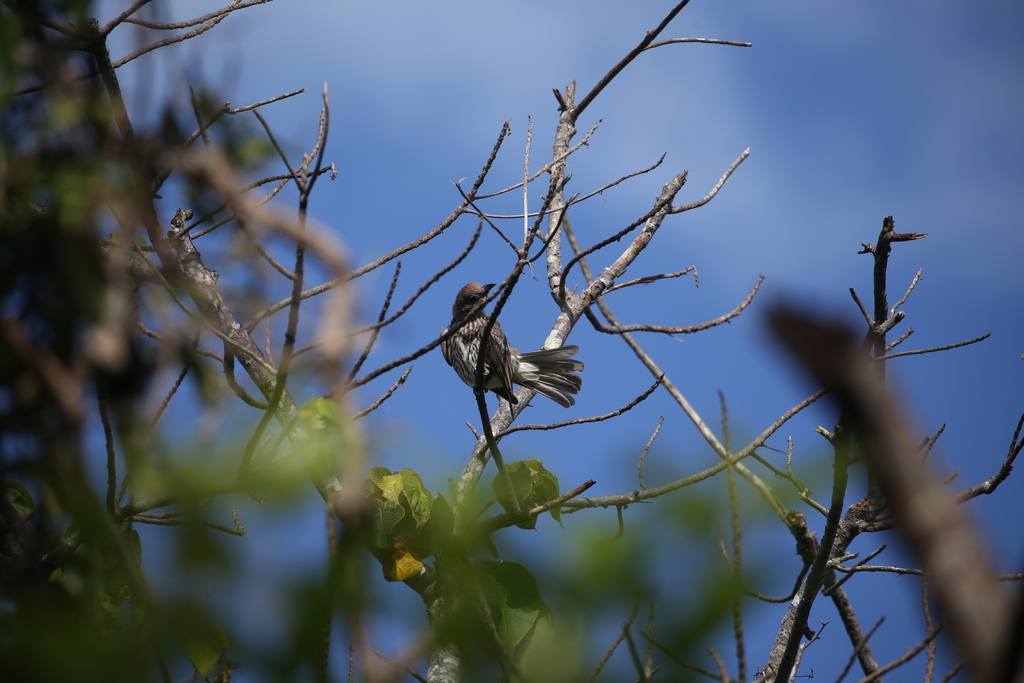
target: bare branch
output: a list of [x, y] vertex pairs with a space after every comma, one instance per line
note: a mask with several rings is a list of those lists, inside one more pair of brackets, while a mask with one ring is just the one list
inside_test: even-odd
[[691, 664], [681, 659], [674, 653], [659, 642], [649, 633], [640, 630], [641, 635], [648, 641], [682, 667], [716, 680], [728, 683], [728, 679], [707, 669]]
[[584, 424], [604, 421], [625, 413], [643, 401], [653, 393], [662, 382], [660, 378], [644, 392], [628, 404], [612, 412], [599, 416], [580, 418], [548, 424], [529, 424], [512, 426], [499, 432], [496, 438], [502, 438], [514, 432], [529, 430], [550, 430], [572, 425]]
[[644, 482], [643, 475], [643, 469], [646, 457], [655, 440], [660, 432], [664, 422], [664, 416], [660, 416], [658, 424], [645, 445], [638, 459], [638, 481], [639, 485], [642, 489], [646, 489], [647, 487]]
[[[380, 257], [372, 262], [354, 270], [339, 278], [302, 292], [301, 298], [306, 299], [334, 288], [343, 282], [355, 279], [383, 265], [391, 260], [428, 242], [446, 230], [460, 216], [466, 211], [468, 205], [464, 200], [449, 216], [436, 227], [419, 238]], [[502, 143], [509, 133], [510, 129], [509, 123], [506, 121], [492, 150], [468, 195], [474, 198], [490, 170]], [[245, 330], [251, 330], [262, 320], [287, 306], [291, 302], [289, 297], [269, 307], [255, 316], [244, 325]]]
[[205, 520], [198, 520], [166, 519], [144, 514], [139, 514], [129, 517], [128, 521], [154, 525], [171, 526], [202, 526], [236, 536], [244, 536], [245, 532], [244, 528], [235, 515], [236, 525], [234, 528], [225, 526], [220, 524]]
[[955, 499], [959, 502], [964, 502], [983, 494], [991, 494], [1009, 475], [1012, 470], [1013, 463], [1024, 447], [1024, 439], [1019, 438], [1024, 424], [1024, 414], [1022, 414], [1014, 431], [1006, 457], [997, 473], [985, 481], [959, 494]]
[[[934, 630], [935, 626], [930, 607], [928, 593], [928, 586], [926, 578], [921, 580], [921, 591], [922, 611], [927, 631], [930, 632]], [[925, 671], [923, 683], [932, 683], [934, 672], [937, 644], [934, 639], [928, 646], [925, 664]]]
[[[660, 159], [649, 167], [630, 173], [604, 185], [586, 194], [575, 197], [565, 204], [565, 209], [584, 202], [595, 196], [601, 195], [607, 190], [637, 176], [648, 173], [659, 167], [663, 162], [665, 157], [663, 154]], [[495, 219], [517, 219], [525, 217], [535, 217], [541, 214], [535, 213], [525, 212], [521, 214], [477, 214]], [[477, 196], [478, 200], [499, 195], [520, 187], [521, 183], [501, 191], [487, 195]]]
[[888, 343], [885, 348], [885, 351], [889, 351], [898, 346], [912, 335], [916, 331], [912, 328], [908, 328], [906, 332], [898, 338], [892, 342]]
[[859, 297], [853, 287], [849, 288], [851, 296], [854, 300], [862, 314], [869, 329], [873, 329], [875, 326], [875, 322], [865, 305]]
[[642, 277], [609, 287], [601, 296], [605, 296], [611, 292], [631, 286], [650, 284], [659, 280], [676, 278], [687, 274], [693, 272], [696, 286], [699, 290], [699, 275], [695, 266], [691, 266], [683, 270], [675, 272]]
[[730, 312], [713, 320], [695, 325], [677, 327], [643, 324], [611, 325], [604, 325], [594, 319], [591, 321], [597, 331], [609, 334], [621, 334], [625, 332], [647, 331], [668, 334], [689, 334], [699, 332], [725, 323], [737, 316], [751, 303], [759, 288], [764, 280], [764, 276], [760, 276], [757, 282], [744, 300]]
[[708, 194], [700, 200], [679, 206], [675, 206], [670, 209], [670, 213], [675, 214], [691, 210], [704, 205], [711, 201], [717, 194], [731, 175], [745, 159], [749, 156], [750, 148], [747, 148], [727, 169], [716, 184]]
[[593, 683], [615, 650], [625, 637], [626, 633], [631, 627], [638, 613], [640, 605], [639, 599], [637, 599], [634, 609], [630, 616], [625, 623], [618, 636], [606, 652], [585, 683]]
[[994, 585], [987, 550], [981, 546], [977, 532], [952, 499], [939, 488], [937, 480], [921, 460], [898, 406], [850, 331], [839, 326], [823, 324], [793, 312], [778, 308], [772, 315], [773, 327], [817, 380], [834, 391], [843, 406], [862, 432], [868, 457], [902, 533], [925, 567], [955, 638], [978, 680], [992, 680], [1008, 617], [1006, 602]]
[[[374, 654], [386, 663], [400, 669], [414, 678], [421, 683], [428, 683], [427, 679], [405, 664], [391, 660], [382, 653], [375, 650]], [[350, 647], [350, 652], [352, 651]]]
[[719, 39], [697, 38], [675, 38], [653, 43], [647, 46], [644, 50], [648, 50], [671, 44], [692, 43], [717, 44], [742, 47], [752, 47], [752, 43]]
[[[741, 588], [743, 583], [742, 574], [742, 528], [740, 518], [738, 493], [736, 488], [735, 467], [731, 466], [726, 469], [732, 537], [732, 556], [729, 566], [735, 587]], [[733, 626], [739, 681], [747, 681], [747, 667], [741, 605], [742, 592], [738, 591], [733, 600]], [[725, 449], [731, 453], [731, 441], [727, 405], [724, 392], [719, 392], [722, 414], [722, 430]]]
[[988, 333], [980, 337], [969, 340], [932, 348], [900, 352], [881, 356], [875, 356], [873, 360], [880, 361], [884, 361], [899, 357], [913, 355], [917, 355], [953, 349], [977, 343], [990, 337], [992, 333]]
[[234, 0], [228, 6], [205, 15], [181, 22], [167, 23], [156, 23], [128, 17], [149, 0], [140, 0], [137, 5], [106, 25], [103, 33], [109, 33], [119, 22], [131, 23], [151, 30], [177, 30], [201, 24], [216, 18], [220, 18], [234, 11], [269, 2], [272, 0], [248, 0], [244, 2], [240, 0]]
[[[221, 13], [191, 31], [157, 41], [141, 48], [112, 63], [114, 69], [119, 68], [125, 64], [143, 55], [166, 46], [184, 41], [198, 36], [212, 29], [226, 17], [226, 13]], [[250, 0], [250, 4], [262, 4], [270, 0]], [[125, 21], [135, 23], [136, 20], [129, 19]]]
[[[150, 337], [161, 343], [167, 344], [167, 340], [161, 335], [145, 326], [140, 320], [136, 319], [135, 324], [136, 328], [145, 335]], [[197, 346], [194, 350], [199, 355], [211, 358], [222, 364], [224, 356]]]
[[959, 672], [966, 664], [966, 660], [961, 660], [950, 669], [942, 679], [939, 683], [948, 683], [952, 678], [956, 676]]
[[868, 641], [881, 625], [884, 621], [884, 615], [878, 619], [874, 625], [863, 638], [860, 642], [855, 644], [854, 649], [844, 667], [837, 678], [835, 683], [841, 683], [848, 673], [860, 650], [866, 645]]
[[479, 224], [470, 241], [466, 247], [457, 258], [436, 273], [430, 278], [390, 317], [380, 323], [355, 330], [351, 334], [355, 335], [391, 324], [409, 310], [419, 297], [442, 277], [452, 270], [466, 258], [475, 246], [482, 231], [482, 224]]
[[886, 549], [887, 545], [883, 545], [870, 553], [862, 559], [852, 568], [843, 567], [839, 562], [844, 558], [837, 558], [830, 562], [830, 567], [848, 574], [849, 575], [822, 590], [822, 595], [828, 595], [838, 589], [855, 573], [865, 567], [868, 562]]
[[778, 598], [767, 596], [752, 590], [744, 588], [743, 592], [748, 595], [764, 602], [779, 604], [789, 602], [794, 598], [799, 590], [805, 576], [812, 563], [805, 561], [796, 579], [795, 583], [791, 592], [786, 596]]
[[353, 365], [345, 381], [346, 384], [351, 382], [367, 359], [378, 337], [381, 324], [385, 320], [390, 303], [396, 287], [401, 270], [402, 262], [398, 261], [395, 268], [391, 283], [387, 292], [378, 317], [378, 325], [374, 328], [359, 357]]
[[[557, 155], [549, 162], [543, 165], [540, 170], [527, 178], [525, 183], [528, 184], [544, 174], [550, 172], [553, 167], [563, 162], [582, 147], [588, 145], [590, 138], [601, 124], [599, 119], [576, 145]], [[598, 194], [603, 190], [618, 184], [627, 179], [647, 172], [660, 166], [661, 160], [649, 168], [629, 174], [595, 191], [591, 195]], [[521, 182], [498, 191], [487, 194], [480, 194], [474, 197], [479, 200], [486, 199], [505, 194], [524, 186], [524, 182]], [[524, 216], [519, 214], [506, 216], [490, 216], [496, 218], [520, 218]], [[525, 213], [529, 217], [534, 217], [540, 214]]]
[[601, 79], [592, 89], [572, 110], [572, 118], [576, 120], [579, 116], [610, 82], [643, 51], [654, 42], [657, 37], [684, 7], [688, 4], [689, 0], [682, 0], [669, 12], [655, 29], [647, 31], [644, 39], [604, 75]]
[[919, 653], [931, 642], [936, 638], [943, 628], [940, 624], [937, 628], [929, 632], [923, 640], [915, 646], [911, 648], [902, 656], [861, 679], [858, 683], [869, 683], [876, 680], [880, 677], [892, 670], [908, 662]]
[[385, 401], [396, 391], [398, 387], [405, 383], [408, 376], [411, 372], [412, 366], [409, 367], [395, 382], [390, 389], [372, 404], [365, 409], [357, 413], [353, 416], [353, 420], [360, 419], [379, 407]]
[[64, 418], [73, 424], [80, 424], [85, 418], [85, 398], [81, 379], [55, 353], [32, 338], [20, 320], [15, 318], [2, 318], [0, 322], [0, 331], [16, 355], [39, 375], [55, 400]]
[[904, 294], [891, 309], [894, 313], [902, 304], [904, 304], [918, 283], [920, 282], [923, 269], [919, 269], [912, 280], [905, 293]]
[[[686, 180], [685, 171], [671, 180], [663, 190], [662, 195], [649, 212], [613, 235], [578, 253], [563, 267], [559, 282], [559, 290], [564, 290], [565, 280], [572, 266], [590, 254], [618, 241], [644, 223], [651, 222], [649, 231], [645, 228], [644, 234], [649, 234], [641, 244], [630, 244], [635, 251], [628, 262], [632, 262], [646, 245], [666, 214], [667, 209], [676, 193], [681, 189]], [[616, 270], [625, 271], [625, 264]], [[614, 277], [609, 280], [614, 281]]]

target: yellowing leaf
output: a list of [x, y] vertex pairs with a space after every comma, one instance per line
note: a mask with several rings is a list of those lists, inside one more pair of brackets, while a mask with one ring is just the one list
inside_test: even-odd
[[385, 579], [389, 581], [404, 581], [418, 575], [422, 572], [424, 567], [423, 563], [414, 557], [406, 547], [396, 548], [389, 562], [383, 563], [382, 567]]

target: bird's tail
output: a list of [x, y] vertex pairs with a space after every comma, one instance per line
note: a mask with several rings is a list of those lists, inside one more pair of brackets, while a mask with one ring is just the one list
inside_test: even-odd
[[520, 353], [519, 363], [515, 371], [515, 382], [545, 396], [567, 408], [575, 403], [574, 395], [580, 390], [582, 379], [574, 373], [581, 372], [584, 368], [584, 363], [570, 358], [579, 351], [577, 346], [573, 345], [554, 349], [546, 349], [530, 352]]

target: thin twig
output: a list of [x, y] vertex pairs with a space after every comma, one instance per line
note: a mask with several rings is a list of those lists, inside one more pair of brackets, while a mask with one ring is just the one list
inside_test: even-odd
[[[374, 654], [386, 663], [391, 665], [403, 671], [422, 683], [427, 683], [427, 679], [408, 666], [390, 659], [382, 653], [378, 651], [374, 651]], [[350, 647], [350, 652], [352, 651]]]
[[639, 599], [637, 599], [634, 609], [615, 640], [611, 645], [588, 678], [586, 683], [593, 683], [603, 668], [618, 646], [624, 640], [626, 632], [630, 629], [638, 613], [640, 605]]
[[655, 41], [657, 37], [684, 7], [688, 4], [689, 0], [683, 0], [671, 9], [655, 29], [647, 31], [640, 43], [635, 47], [604, 75], [600, 80], [591, 90], [572, 110], [572, 118], [575, 120], [612, 80], [642, 52]]
[[661, 377], [644, 392], [628, 404], [614, 411], [603, 415], [569, 420], [548, 424], [529, 424], [512, 426], [498, 433], [496, 438], [502, 438], [514, 432], [528, 430], [548, 430], [560, 428], [567, 426], [599, 422], [613, 418], [630, 410], [650, 396], [662, 383]]
[[[829, 595], [837, 590], [847, 581], [851, 578], [856, 571], [851, 571], [847, 572], [848, 568], [842, 567], [837, 560], [831, 567], [847, 573], [847, 575], [822, 591], [822, 595]], [[852, 569], [855, 570], [859, 567], [864, 567], [868, 562], [886, 549], [887, 545], [883, 545], [870, 553], [858, 562]]]
[[789, 602], [795, 597], [801, 586], [805, 576], [810, 567], [810, 562], [804, 562], [803, 566], [797, 577], [793, 588], [789, 595], [779, 598], [767, 596], [752, 590], [745, 588], [743, 589], [744, 593], [759, 600], [770, 603], [776, 603], [776, 604]]
[[916, 286], [920, 282], [923, 269], [919, 269], [904, 294], [891, 309], [893, 311], [897, 310], [902, 305], [905, 303]]
[[117, 486], [116, 459], [112, 429], [108, 413], [108, 400], [106, 388], [100, 381], [97, 388], [99, 412], [102, 424], [107, 458], [107, 473], [106, 506], [108, 512], [113, 512], [116, 506], [115, 491]]
[[[301, 299], [306, 299], [330, 290], [345, 282], [358, 278], [407, 252], [412, 250], [433, 239], [450, 227], [458, 217], [465, 213], [468, 204], [463, 202], [436, 227], [424, 235], [380, 257], [372, 262], [350, 272], [344, 276], [302, 292]], [[511, 125], [506, 121], [490, 154], [468, 195], [474, 198], [491, 168], [502, 143], [509, 133]], [[243, 325], [244, 329], [251, 330], [262, 320], [289, 305], [291, 298], [287, 298], [272, 305], [259, 313]], [[396, 367], [412, 359], [410, 358], [391, 367]], [[427, 348], [415, 357], [426, 352]]]
[[[736, 488], [735, 467], [731, 466], [726, 469], [732, 537], [732, 556], [729, 566], [736, 592], [733, 602], [733, 630], [736, 647], [739, 681], [746, 681], [746, 664], [745, 645], [741, 605], [743, 579], [742, 578], [742, 528], [740, 519], [738, 493]], [[722, 415], [722, 424], [723, 444], [727, 453], [731, 454], [731, 440], [727, 404], [724, 392], [718, 390]]]
[[508, 527], [536, 517], [550, 510], [562, 507], [566, 503], [580, 495], [595, 485], [595, 481], [591, 479], [552, 500], [533, 507], [523, 513], [517, 514], [509, 512], [499, 514], [482, 522], [474, 531], [475, 536], [483, 538], [488, 536], [499, 529]]
[[908, 649], [906, 653], [889, 664], [882, 667], [861, 679], [857, 683], [869, 683], [877, 679], [892, 670], [906, 663], [918, 654], [931, 642], [936, 638], [943, 628], [940, 624], [938, 627], [928, 633], [924, 639], [914, 647]]
[[378, 337], [381, 325], [385, 319], [401, 272], [402, 262], [398, 261], [388, 290], [378, 316], [378, 326], [374, 328], [360, 355], [352, 367], [346, 378], [344, 383], [349, 383], [353, 379], [367, 359]]
[[162, 401], [150, 422], [148, 430], [151, 434], [157, 422], [164, 412], [183, 381], [188, 372], [189, 366], [185, 364], [180, 372], [174, 383]]
[[734, 41], [720, 39], [698, 38], [676, 38], [656, 42], [647, 46], [644, 50], [648, 50], [670, 44], [691, 43], [717, 44], [742, 47], [752, 47], [752, 43], [748, 42]]
[[1007, 454], [998, 472], [987, 480], [959, 494], [956, 498], [958, 502], [964, 502], [982, 494], [992, 494], [1009, 475], [1012, 470], [1013, 463], [1024, 447], [1024, 439], [1020, 438], [1021, 432], [1024, 425], [1024, 414], [1022, 414], [1015, 428]]
[[647, 331], [668, 334], [690, 334], [702, 331], [725, 323], [737, 316], [751, 303], [759, 288], [764, 280], [764, 276], [760, 276], [757, 282], [744, 300], [738, 306], [728, 313], [713, 320], [695, 325], [676, 327], [642, 324], [614, 325], [606, 325], [592, 321], [595, 330], [608, 334], [621, 334], [625, 332]]
[[702, 667], [688, 663], [680, 658], [665, 646], [656, 640], [653, 635], [640, 629], [640, 634], [648, 641], [678, 664], [684, 668], [704, 675], [715, 680], [724, 681], [720, 675]]
[[908, 339], [915, 331], [913, 328], [908, 328], [906, 332], [904, 333], [898, 338], [892, 342], [888, 343], [885, 348], [885, 351], [889, 351], [896, 347]]
[[881, 625], [885, 618], [883, 614], [876, 622], [860, 642], [856, 644], [847, 662], [837, 678], [835, 683], [841, 683], [852, 667], [853, 663], [856, 659], [859, 652], [867, 643], [871, 637]]
[[193, 26], [221, 17], [234, 11], [269, 2], [271, 0], [249, 0], [245, 2], [234, 0], [228, 6], [205, 15], [181, 22], [167, 23], [156, 23], [128, 17], [143, 4], [149, 0], [144, 0], [130, 10], [109, 23], [104, 28], [104, 33], [109, 33], [116, 25], [122, 21], [153, 30], [176, 30]]
[[664, 422], [664, 416], [660, 416], [658, 424], [648, 440], [638, 459], [638, 482], [641, 489], [647, 489], [643, 477], [643, 469], [646, 457], [656, 438], [660, 432]]
[[939, 683], [948, 683], [966, 664], [966, 660], [961, 660], [950, 669], [942, 679]]
[[[922, 601], [922, 611], [927, 631], [930, 632], [934, 630], [935, 626], [930, 609], [928, 592], [927, 579], [922, 577], [921, 585]], [[937, 648], [937, 644], [934, 639], [928, 646], [925, 664], [925, 672], [923, 683], [931, 683], [934, 676], [935, 661]]]
[[675, 214], [691, 210], [704, 205], [711, 201], [717, 194], [731, 175], [738, 167], [750, 154], [750, 148], [747, 148], [726, 170], [712, 189], [706, 196], [694, 202], [679, 206], [673, 206], [668, 213]]
[[696, 266], [691, 266], [683, 270], [675, 272], [641, 277], [622, 283], [611, 286], [603, 292], [602, 296], [605, 296], [611, 292], [628, 287], [632, 286], [649, 284], [664, 279], [676, 278], [689, 273], [693, 272], [696, 285], [699, 290], [699, 277]]
[[410, 366], [406, 370], [384, 394], [368, 407], [353, 415], [353, 420], [362, 418], [382, 405], [406, 380], [414, 366]]
[[874, 357], [875, 361], [884, 361], [903, 356], [916, 355], [952, 349], [977, 343], [990, 337], [992, 333], [988, 333], [980, 337], [969, 340], [932, 348], [918, 350], [906, 351]]
[[154, 525], [171, 526], [201, 526], [206, 527], [229, 534], [237, 536], [243, 536], [245, 532], [244, 528], [238, 522], [234, 528], [204, 520], [191, 520], [169, 519], [157, 518], [143, 514], [138, 514], [129, 518], [129, 521]]

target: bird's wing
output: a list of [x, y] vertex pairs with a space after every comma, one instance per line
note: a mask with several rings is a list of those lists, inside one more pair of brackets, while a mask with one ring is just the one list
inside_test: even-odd
[[491, 371], [495, 373], [508, 396], [512, 396], [514, 371], [512, 362], [511, 351], [506, 337], [501, 329], [500, 324], [496, 321], [492, 329], [486, 353], [486, 364]]
[[[441, 342], [441, 351], [444, 358], [447, 363], [451, 366], [453, 365], [449, 357], [448, 348], [448, 341], [447, 339]], [[446, 327], [442, 332], [440, 336], [447, 334], [449, 328]]]

